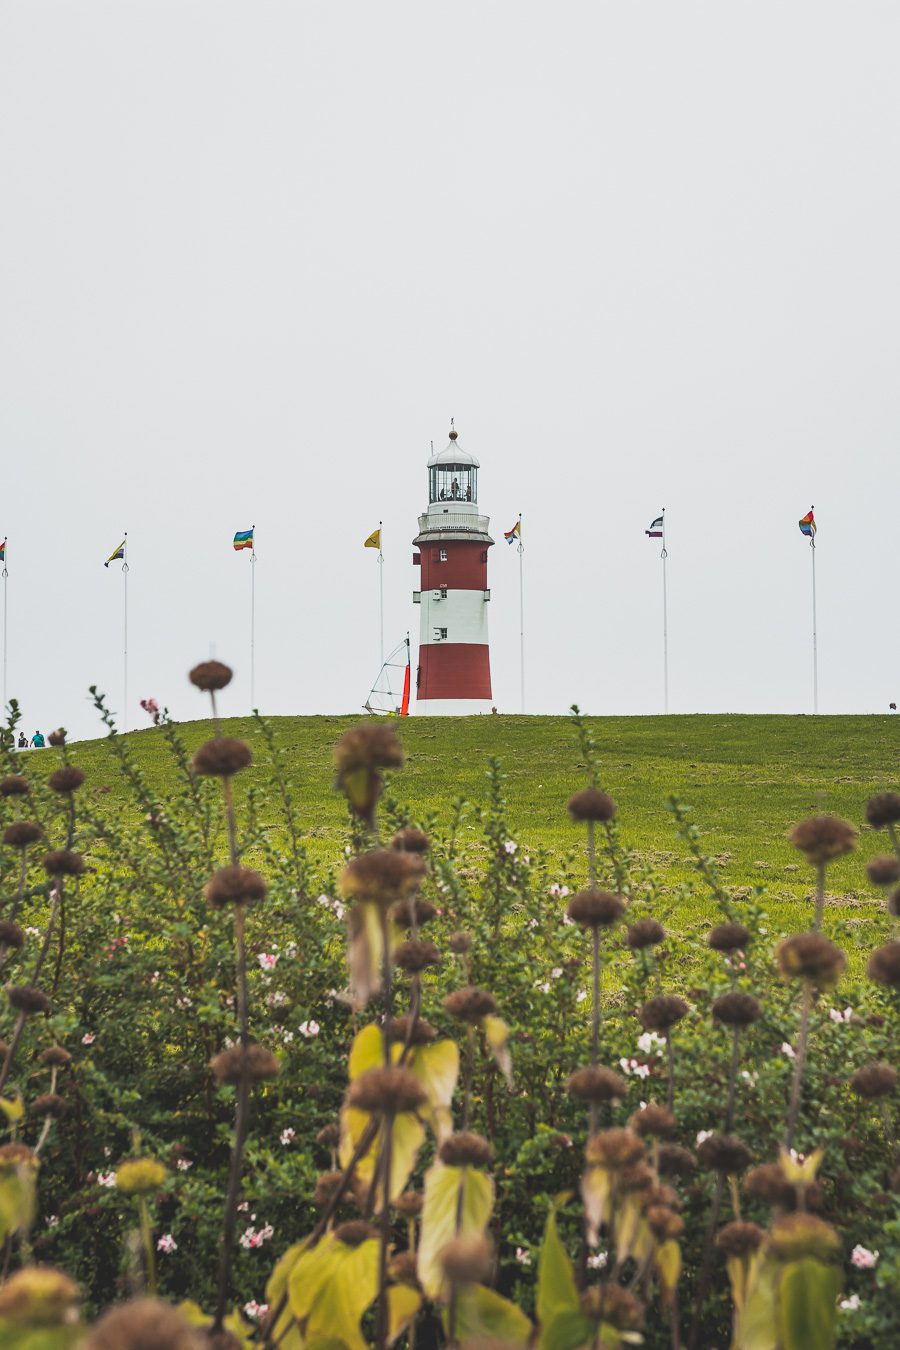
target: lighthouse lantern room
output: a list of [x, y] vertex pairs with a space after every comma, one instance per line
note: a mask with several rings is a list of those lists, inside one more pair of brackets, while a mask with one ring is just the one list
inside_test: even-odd
[[489, 519], [478, 512], [478, 460], [459, 445], [458, 435], [451, 421], [449, 446], [428, 460], [429, 500], [427, 512], [420, 516], [413, 561], [421, 568], [419, 589], [413, 598], [421, 607], [419, 658], [417, 675], [416, 712], [421, 715], [457, 715], [487, 712], [492, 708], [487, 609], [490, 593], [487, 583], [487, 556], [493, 541], [488, 532]]

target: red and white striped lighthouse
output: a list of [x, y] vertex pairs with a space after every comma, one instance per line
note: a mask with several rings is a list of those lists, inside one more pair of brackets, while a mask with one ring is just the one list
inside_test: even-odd
[[493, 541], [488, 532], [489, 518], [478, 513], [478, 460], [460, 447], [452, 421], [448, 448], [429, 458], [429, 502], [427, 512], [420, 516], [414, 563], [421, 567], [420, 591], [414, 592], [414, 600], [421, 605], [420, 639], [417, 677], [416, 712], [421, 715], [456, 715], [490, 712], [492, 698], [488, 638], [488, 614], [487, 556]]

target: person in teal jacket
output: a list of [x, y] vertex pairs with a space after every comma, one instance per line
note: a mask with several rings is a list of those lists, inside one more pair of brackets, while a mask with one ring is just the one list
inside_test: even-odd
[[40, 731], [36, 731], [30, 743], [33, 748], [45, 748], [45, 740], [43, 735]]

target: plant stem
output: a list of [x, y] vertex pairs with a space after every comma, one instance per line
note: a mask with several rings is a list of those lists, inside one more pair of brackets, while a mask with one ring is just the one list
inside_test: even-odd
[[824, 887], [825, 881], [825, 863], [821, 861], [817, 863], [815, 912], [813, 931], [820, 932], [824, 915], [825, 895]]
[[[243, 1076], [237, 1086], [234, 1139], [230, 1161], [223, 1225], [222, 1248], [220, 1256], [214, 1330], [218, 1331], [222, 1329], [227, 1303], [230, 1269], [237, 1216], [237, 1204], [241, 1178], [243, 1152], [248, 1129], [249, 1103], [249, 1081]], [[247, 985], [245, 926], [245, 913], [243, 905], [236, 905], [234, 912], [234, 926], [237, 957], [237, 992], [240, 1042], [246, 1051], [249, 1038], [249, 1019]]]
[[142, 1195], [138, 1200], [139, 1215], [141, 1236], [144, 1253], [147, 1285], [150, 1296], [154, 1297], [156, 1293], [156, 1277], [155, 1258], [152, 1240], [152, 1233], [146, 1200]]
[[[390, 1244], [391, 1156], [394, 1117], [390, 1112], [382, 1116], [382, 1137], [380, 1174], [382, 1183], [382, 1208], [380, 1219], [379, 1282], [376, 1330], [376, 1350], [386, 1350], [388, 1331], [387, 1280], [388, 1255]], [[382, 1025], [384, 1066], [391, 1067], [392, 1014], [392, 965], [389, 941], [389, 923], [386, 909], [382, 906], [379, 911], [382, 947], [383, 1024]]]
[[800, 1027], [795, 1057], [794, 1070], [787, 1121], [785, 1146], [788, 1151], [793, 1145], [800, 1102], [800, 1096], [806, 1056], [813, 991], [812, 983], [808, 980], [804, 984], [804, 989], [802, 998]]
[[730, 1133], [733, 1123], [734, 1107], [735, 1103], [737, 1070], [739, 1061], [739, 1051], [740, 1027], [734, 1026], [733, 1031], [732, 1049], [728, 1083], [728, 1093], [726, 1109], [725, 1134]]
[[592, 889], [596, 886], [596, 854], [595, 831], [595, 823], [592, 819], [587, 822], [587, 847], [589, 887]]
[[698, 1279], [697, 1292], [691, 1328], [688, 1340], [688, 1350], [696, 1350], [700, 1329], [700, 1324], [709, 1283], [714, 1237], [720, 1210], [723, 1186], [723, 1174], [718, 1172]]
[[675, 1070], [674, 1049], [670, 1027], [666, 1032], [667, 1067], [668, 1073], [667, 1107], [670, 1112], [674, 1112], [675, 1076]]
[[[591, 1067], [596, 1068], [598, 1063], [599, 1049], [601, 978], [600, 935], [599, 927], [595, 925], [592, 930], [592, 952], [593, 996], [591, 1038]], [[592, 1100], [590, 1107], [590, 1135], [595, 1134], [597, 1127], [598, 1104]], [[592, 829], [594, 822], [588, 822]]]

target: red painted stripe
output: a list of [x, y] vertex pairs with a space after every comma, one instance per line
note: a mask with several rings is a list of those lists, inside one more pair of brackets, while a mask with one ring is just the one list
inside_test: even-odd
[[417, 692], [417, 700], [436, 699], [477, 699], [490, 700], [492, 696], [489, 655], [487, 644], [471, 644], [446, 642], [419, 646], [419, 678]]
[[[423, 544], [421, 548], [421, 590], [434, 590], [446, 585], [450, 589], [483, 590], [487, 588], [487, 545], [470, 541], [446, 541], [435, 545]], [[440, 561], [440, 553], [443, 549], [447, 554], [446, 561]]]

